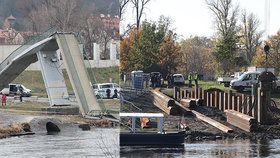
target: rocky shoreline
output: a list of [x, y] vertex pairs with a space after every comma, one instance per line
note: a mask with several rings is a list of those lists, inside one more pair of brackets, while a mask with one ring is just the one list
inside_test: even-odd
[[82, 116], [66, 115], [49, 115], [39, 114], [38, 116], [38, 113], [34, 116], [30, 114], [25, 114], [21, 110], [21, 114], [16, 113], [15, 111], [11, 112], [4, 111], [0, 111], [0, 115], [4, 117], [1, 118], [3, 118], [0, 123], [0, 139], [7, 138], [15, 136], [30, 135], [36, 134], [36, 132], [47, 132], [47, 123], [50, 122], [56, 125], [60, 128], [64, 129], [65, 128], [75, 128], [79, 130], [89, 130], [92, 128], [113, 128], [117, 126], [118, 126], [118, 124], [114, 122], [110, 121], [106, 119], [102, 119], [96, 120], [83, 118]]

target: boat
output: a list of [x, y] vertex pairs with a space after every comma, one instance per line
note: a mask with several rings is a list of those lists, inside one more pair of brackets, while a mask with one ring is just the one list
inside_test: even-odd
[[[165, 132], [163, 128], [164, 122], [164, 115], [161, 113], [120, 113], [120, 118], [129, 118], [130, 121], [131, 119], [131, 126], [129, 131], [121, 131], [120, 134], [120, 146], [176, 146], [181, 145], [184, 143], [185, 137], [185, 131]], [[153, 118], [157, 119], [157, 131], [144, 131], [144, 129], [139, 130], [139, 128], [137, 128], [136, 119], [146, 118], [150, 119]]]

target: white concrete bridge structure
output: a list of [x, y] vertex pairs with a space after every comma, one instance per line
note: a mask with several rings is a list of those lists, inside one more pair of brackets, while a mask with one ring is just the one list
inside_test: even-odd
[[96, 115], [100, 114], [102, 110], [99, 105], [97, 101], [92, 88], [88, 77], [86, 68], [81, 51], [80, 52], [79, 46], [74, 34], [70, 33], [55, 33], [51, 35], [46, 37], [41, 36], [41, 39], [37, 40], [31, 44], [22, 46], [9, 55], [0, 65], [0, 89], [2, 89], [11, 82], [31, 64], [35, 62], [39, 61], [44, 81], [50, 104], [50, 106], [57, 106], [70, 105], [69, 97], [63, 75], [62, 74], [61, 64], [59, 59], [60, 57], [57, 52], [58, 48], [60, 50], [62, 57], [64, 66], [70, 79], [79, 107], [80, 111], [83, 115], [87, 115], [88, 113]]

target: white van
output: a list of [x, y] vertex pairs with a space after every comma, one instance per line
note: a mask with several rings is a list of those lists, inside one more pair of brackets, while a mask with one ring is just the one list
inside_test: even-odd
[[27, 88], [23, 85], [19, 84], [9, 84], [9, 87], [8, 88], [4, 88], [0, 93], [2, 94], [9, 95], [18, 95], [22, 94], [22, 96], [26, 97], [30, 97], [31, 95], [31, 90]]
[[181, 74], [175, 74], [171, 77], [173, 77], [173, 83], [176, 84], [183, 85], [185, 81], [184, 80], [184, 76]]
[[243, 91], [246, 88], [251, 88], [254, 83], [255, 85], [258, 81], [258, 78], [261, 72], [255, 71], [251, 71], [253, 72], [246, 72], [241, 75], [238, 79], [235, 79], [230, 82], [230, 87], [234, 89], [239, 91]]
[[[109, 88], [110, 92], [110, 98], [113, 98], [114, 92], [116, 89], [118, 93], [120, 90], [121, 89], [119, 85], [115, 83], [101, 83], [99, 84], [94, 84], [93, 87], [95, 95], [98, 99], [101, 98], [107, 98], [107, 94], [106, 92]], [[119, 97], [119, 93], [117, 95], [118, 99]]]

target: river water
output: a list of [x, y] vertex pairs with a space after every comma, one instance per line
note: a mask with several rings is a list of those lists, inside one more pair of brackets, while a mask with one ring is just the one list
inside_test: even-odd
[[104, 157], [112, 158], [119, 157], [119, 143], [118, 136], [119, 134], [118, 129], [108, 128], [93, 128], [89, 131], [82, 131], [81, 129], [69, 127], [70, 128], [64, 128], [59, 134], [53, 135], [49, 135], [45, 132], [42, 131], [38, 132], [34, 135], [15, 137], [4, 139], [0, 139], [0, 157], [19, 157], [28, 158], [32, 157], [36, 158], [57, 157], [95, 157], [100, 158]]
[[186, 143], [180, 148], [172, 148], [174, 149], [166, 148], [147, 148], [141, 147], [143, 148], [135, 147], [131, 148], [123, 147], [121, 149], [121, 157], [126, 158], [138, 158], [142, 157], [149, 158], [177, 158], [186, 157], [197, 158], [195, 157], [204, 158], [218, 157], [229, 158], [258, 157], [273, 157], [277, 158], [280, 157], [280, 140], [264, 141], [237, 140], [218, 140], [214, 141], [208, 141], [193, 143]]

